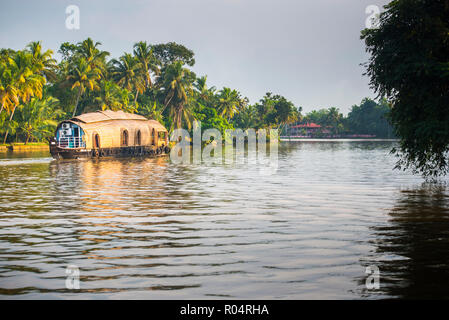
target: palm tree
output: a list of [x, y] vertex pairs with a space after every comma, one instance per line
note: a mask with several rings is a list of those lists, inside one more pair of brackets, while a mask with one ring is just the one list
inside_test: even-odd
[[244, 129], [253, 128], [258, 129], [260, 128], [262, 124], [259, 116], [258, 115], [257, 109], [254, 105], [249, 105], [247, 106], [241, 110], [234, 120], [234, 124], [235, 123], [237, 128], [238, 127]]
[[341, 130], [342, 132], [342, 124], [341, 124], [343, 116], [339, 111], [339, 109], [334, 107], [328, 108], [328, 112], [326, 120], [327, 124], [332, 127], [332, 131], [336, 134], [340, 133]]
[[218, 99], [218, 109], [222, 116], [226, 117], [228, 120], [234, 116], [234, 114], [239, 112], [240, 108], [245, 105], [244, 99], [242, 99], [239, 92], [225, 87], [219, 92]]
[[68, 75], [66, 79], [69, 84], [71, 84], [71, 90], [78, 88], [76, 99], [75, 106], [72, 117], [76, 115], [77, 108], [79, 100], [83, 93], [87, 90], [93, 91], [99, 89], [98, 82], [97, 82], [101, 77], [101, 71], [97, 68], [93, 68], [89, 65], [88, 61], [84, 58], [79, 58], [71, 67]]
[[[10, 111], [9, 125], [11, 125], [15, 111], [20, 102], [25, 103], [29, 101], [31, 97], [37, 97], [42, 98], [43, 85], [46, 83], [45, 77], [35, 71], [39, 71], [39, 68], [34, 66], [32, 56], [29, 52], [23, 51], [17, 51], [14, 55], [8, 62], [7, 68], [9, 69], [7, 72], [10, 89], [9, 90], [10, 93], [14, 92], [15, 97], [9, 100], [14, 102], [13, 104], [9, 104]], [[9, 131], [9, 128], [6, 132], [4, 139], [4, 143], [6, 143]]]
[[31, 42], [27, 47], [33, 58], [32, 57], [34, 67], [38, 70], [35, 71], [41, 72], [45, 76], [47, 80], [51, 80], [52, 81], [56, 80], [56, 68], [57, 70], [56, 60], [52, 58], [53, 50], [48, 50], [42, 53], [42, 46], [40, 40], [39, 42]]
[[214, 87], [208, 88], [206, 83], [207, 81], [207, 76], [203, 76], [201, 77], [196, 79], [194, 85], [196, 89], [200, 99], [204, 102], [207, 102], [211, 100], [216, 90], [216, 88]]
[[100, 87], [98, 96], [94, 98], [95, 104], [92, 108], [86, 109], [89, 111], [93, 111], [98, 110], [99, 107], [102, 110], [111, 110], [115, 111], [122, 110], [126, 112], [133, 113], [137, 111], [136, 106], [129, 103], [135, 98], [132, 93], [126, 89], [121, 87], [112, 81], [100, 81]]
[[23, 51], [18, 51], [14, 57], [14, 68], [13, 72], [16, 76], [16, 80], [18, 84], [19, 91], [18, 92], [21, 99], [24, 103], [28, 102], [32, 96], [36, 96], [40, 98], [42, 97], [43, 86], [46, 82], [45, 77], [40, 74], [41, 68], [34, 66], [31, 54], [27, 52]]
[[106, 69], [106, 57], [110, 55], [110, 53], [106, 51], [102, 51], [97, 47], [101, 45], [101, 42], [93, 42], [92, 38], [88, 38], [81, 42], [77, 43], [76, 52], [78, 56], [84, 58], [91, 68], [92, 70], [97, 68], [100, 72], [100, 76], [104, 77], [103, 76]]
[[95, 98], [96, 102], [101, 109], [101, 110], [105, 110], [109, 109], [114, 111], [121, 110], [123, 105], [120, 100], [119, 93], [120, 88], [117, 84], [111, 81], [102, 81], [100, 84], [99, 96]]
[[139, 73], [145, 80], [145, 88], [149, 88], [152, 87], [151, 72], [152, 72], [156, 75], [160, 75], [159, 63], [154, 56], [152, 47], [147, 44], [147, 42], [141, 42], [134, 44], [134, 55], [140, 63]]
[[162, 78], [161, 88], [164, 99], [164, 106], [169, 108], [170, 117], [173, 119], [171, 131], [176, 123], [176, 128], [181, 128], [182, 120], [184, 119], [190, 129], [191, 123], [192, 112], [190, 107], [191, 105], [189, 98], [193, 96], [193, 87], [192, 89], [193, 76], [189, 69], [183, 67], [183, 63], [177, 60], [174, 64], [168, 65]]
[[207, 83], [206, 85], [207, 80], [207, 76], [203, 76], [201, 77], [196, 79], [195, 83], [194, 85], [197, 90], [199, 93], [203, 93], [207, 91]]
[[163, 108], [159, 107], [157, 101], [155, 101], [151, 104], [144, 104], [140, 106], [139, 107], [139, 114], [141, 114], [146, 117], [150, 119], [153, 119], [157, 121], [162, 123], [163, 121], [163, 113], [162, 115]]
[[24, 105], [19, 114], [20, 116], [19, 122], [22, 130], [26, 136], [25, 144], [27, 144], [30, 138], [42, 139], [52, 133], [57, 125], [56, 119], [64, 113], [59, 107], [59, 100], [50, 96], [46, 98], [40, 99], [32, 98], [30, 102]]
[[141, 67], [141, 63], [134, 57], [130, 53], [126, 53], [118, 59], [120, 60], [113, 59], [111, 62], [112, 66], [111, 71], [113, 79], [123, 88], [129, 91], [136, 90], [136, 92], [134, 100], [134, 104], [136, 104], [138, 95], [139, 93], [143, 93], [145, 86], [144, 79], [139, 72]]
[[0, 104], [1, 102], [0, 114], [4, 110], [8, 111], [12, 111], [13, 106], [19, 104], [18, 97], [18, 91], [17, 84], [14, 80], [14, 76], [10, 67], [10, 63], [13, 62], [9, 56], [7, 61], [0, 61]]
[[133, 98], [133, 94], [125, 88], [122, 88], [118, 87], [118, 95], [120, 99], [120, 103], [122, 104], [122, 109], [124, 112], [133, 113], [137, 111], [137, 107], [135, 103], [135, 97], [134, 100], [134, 104], [130, 104], [130, 102]]

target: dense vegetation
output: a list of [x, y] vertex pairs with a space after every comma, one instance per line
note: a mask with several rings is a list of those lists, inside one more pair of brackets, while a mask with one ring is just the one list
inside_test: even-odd
[[372, 135], [381, 138], [394, 138], [391, 127], [389, 123], [388, 117], [390, 110], [390, 106], [386, 100], [382, 99], [378, 102], [368, 98], [362, 100], [361, 104], [352, 106], [350, 111], [346, 117], [340, 112], [338, 108], [333, 107], [326, 109], [313, 110], [304, 116], [301, 122], [306, 123], [315, 123], [320, 125], [324, 128], [328, 128], [331, 134], [342, 136], [354, 134], [359, 134]]
[[371, 56], [367, 66], [367, 71], [373, 88], [392, 103], [391, 120], [397, 136], [401, 138], [399, 150], [393, 150], [399, 157], [397, 168], [411, 168], [417, 173], [421, 173], [426, 176], [435, 176], [447, 174], [449, 170], [448, 154], [449, 150], [449, 0], [396, 0], [388, 4], [380, 17], [379, 28], [362, 30], [362, 37]]
[[366, 98], [360, 106], [354, 106], [348, 117], [344, 117], [336, 108], [314, 111], [303, 116], [300, 108], [282, 96], [268, 93], [258, 102], [252, 105], [239, 91], [226, 87], [219, 89], [207, 85], [206, 76], [197, 76], [190, 68], [195, 64], [194, 53], [182, 45], [175, 43], [151, 45], [145, 42], [139, 42], [134, 45], [132, 52], [125, 53], [117, 59], [111, 58], [109, 52], [101, 50], [101, 44], [89, 38], [76, 44], [64, 43], [59, 48], [61, 61], [56, 61], [51, 50], [43, 51], [41, 42], [32, 42], [24, 50], [16, 51], [4, 48], [0, 53], [0, 133], [4, 141], [42, 141], [53, 133], [58, 121], [86, 112], [109, 109], [137, 113], [158, 120], [170, 129], [182, 127], [190, 129], [193, 119], [200, 120], [204, 129], [216, 128], [222, 131], [229, 128], [282, 128], [288, 123], [313, 122], [330, 127], [337, 133], [355, 132], [387, 136], [388, 131], [385, 116], [389, 109], [383, 101], [379, 104]]

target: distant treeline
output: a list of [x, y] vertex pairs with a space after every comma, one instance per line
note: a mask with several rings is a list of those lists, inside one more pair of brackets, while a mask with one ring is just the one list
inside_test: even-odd
[[[298, 123], [312, 123], [320, 125], [323, 130], [318, 130], [314, 135], [319, 137], [322, 136], [335, 136], [368, 135], [375, 136], [378, 138], [394, 138], [393, 130], [388, 121], [388, 116], [390, 109], [389, 103], [384, 98], [377, 102], [367, 98], [362, 100], [361, 104], [352, 106], [348, 115], [346, 116], [339, 112], [339, 109], [334, 107], [326, 109], [314, 110], [302, 117]], [[288, 134], [288, 130], [284, 130], [284, 134]]]
[[116, 59], [110, 57], [109, 52], [100, 49], [101, 44], [89, 38], [76, 44], [64, 42], [58, 50], [62, 57], [61, 61], [55, 61], [52, 50], [43, 51], [41, 42], [32, 42], [23, 50], [0, 49], [0, 132], [3, 142], [22, 141], [42, 141], [52, 135], [58, 122], [81, 113], [108, 109], [136, 113], [159, 121], [171, 130], [178, 127], [190, 128], [193, 120], [201, 120], [203, 129], [214, 128], [221, 130], [236, 128], [284, 128], [287, 123], [311, 122], [330, 127], [333, 132], [348, 132], [386, 136], [392, 133], [384, 117], [389, 111], [389, 105], [382, 100], [378, 103], [368, 99], [363, 100], [360, 106], [354, 106], [346, 118], [336, 108], [324, 109], [301, 115], [302, 107], [297, 107], [283, 96], [268, 93], [258, 102], [252, 105], [237, 89], [209, 87], [206, 82], [207, 76], [198, 76], [190, 69], [195, 63], [193, 51], [180, 44], [173, 42], [153, 45], [146, 42], [139, 42], [134, 45], [132, 52], [126, 53]]

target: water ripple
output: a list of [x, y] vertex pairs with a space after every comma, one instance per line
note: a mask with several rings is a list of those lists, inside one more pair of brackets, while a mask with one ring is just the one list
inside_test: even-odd
[[[175, 165], [164, 159], [125, 159], [69, 161], [52, 161], [47, 154], [1, 156], [0, 162], [0, 298], [125, 298], [173, 299], [198, 298], [294, 299], [307, 298], [374, 298], [432, 296], [438, 294], [446, 296], [445, 284], [449, 278], [449, 193], [445, 184], [426, 186], [422, 180], [407, 173], [391, 171], [395, 160], [388, 153], [394, 142], [315, 141], [280, 144], [278, 172], [271, 175], [262, 174], [260, 167], [247, 165]], [[365, 268], [374, 264], [381, 269], [381, 290], [374, 292], [365, 288]], [[80, 271], [80, 290], [70, 290], [65, 287], [67, 265], [76, 265]]]

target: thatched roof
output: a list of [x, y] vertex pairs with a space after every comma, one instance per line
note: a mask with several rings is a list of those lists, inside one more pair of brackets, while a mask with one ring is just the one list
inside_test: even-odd
[[153, 127], [158, 131], [164, 131], [166, 132], [167, 130], [162, 124], [155, 120], [148, 120], [148, 124], [149, 123], [151, 127]]
[[139, 120], [148, 121], [145, 117], [136, 114], [126, 113], [122, 111], [116, 111], [107, 110], [103, 111], [100, 111], [82, 114], [69, 120], [75, 121], [79, 121], [85, 123], [91, 123], [112, 120]]

